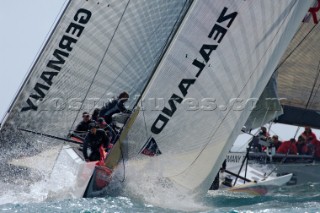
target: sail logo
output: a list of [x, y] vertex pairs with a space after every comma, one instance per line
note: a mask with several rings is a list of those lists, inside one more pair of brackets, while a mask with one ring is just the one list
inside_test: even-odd
[[85, 26], [89, 21], [91, 17], [92, 13], [88, 10], [80, 8], [76, 13], [73, 19], [75, 21], [70, 23], [62, 37], [59, 43], [58, 48], [55, 49], [52, 55], [53, 59], [49, 60], [46, 66], [47, 70], [43, 71], [40, 76], [41, 81], [36, 83], [33, 89], [35, 93], [31, 93], [26, 102], [28, 106], [24, 106], [21, 110], [21, 112], [29, 111], [30, 110], [37, 111], [39, 102], [44, 100], [46, 93], [50, 88], [52, 86], [53, 80], [59, 73], [61, 70], [62, 65], [64, 65], [66, 61], [73, 49], [73, 45], [77, 42], [85, 28]]
[[208, 38], [212, 38], [217, 43], [211, 44], [203, 44], [199, 52], [205, 62], [200, 62], [199, 60], [195, 59], [192, 64], [198, 69], [198, 71], [195, 76], [195, 78], [189, 79], [182, 79], [178, 86], [181, 93], [181, 96], [173, 93], [171, 97], [168, 102], [170, 109], [165, 106], [154, 122], [151, 128], [151, 132], [158, 135], [162, 131], [176, 111], [177, 109], [176, 103], [181, 104], [187, 94], [190, 87], [195, 83], [197, 79], [201, 74], [210, 59], [211, 53], [218, 48], [218, 46], [222, 41], [236, 17], [238, 13], [237, 12], [227, 13], [228, 8], [224, 7], [217, 20], [208, 35]]

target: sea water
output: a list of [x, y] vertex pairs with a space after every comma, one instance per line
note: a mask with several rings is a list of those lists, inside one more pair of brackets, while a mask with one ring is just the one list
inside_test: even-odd
[[[2, 174], [0, 180], [0, 212], [77, 212], [89, 213], [106, 212], [153, 212], [157, 213], [170, 212], [230, 212], [234, 213], [239, 212], [259, 212], [263, 213], [274, 212], [288, 212], [292, 213], [309, 212], [320, 212], [320, 183], [309, 183], [292, 186], [284, 186], [271, 189], [265, 196], [258, 196], [220, 190], [214, 191], [209, 191], [204, 197], [196, 200], [179, 189], [175, 188], [168, 182], [158, 179], [162, 174], [157, 174], [149, 175], [145, 172], [137, 172], [138, 166], [131, 166], [121, 170], [121, 165], [118, 165], [119, 171], [118, 178], [113, 178], [114, 182], [118, 180], [119, 184], [109, 184], [115, 187], [104, 196], [97, 198], [75, 198], [68, 195], [68, 189], [64, 188], [61, 192], [57, 191], [56, 197], [49, 197], [48, 189], [57, 188], [55, 185], [51, 186], [49, 181], [51, 176], [47, 171], [37, 172], [33, 168], [29, 171], [19, 171], [20, 167], [5, 167], [1, 169]], [[73, 179], [68, 174], [61, 172], [61, 177], [66, 180]], [[132, 161], [133, 164], [141, 165], [141, 163]], [[16, 174], [19, 178], [11, 178]], [[123, 175], [120, 171], [125, 171], [125, 175]], [[48, 155], [43, 159], [48, 160]], [[47, 165], [45, 161], [41, 162]], [[6, 174], [2, 173], [7, 170]]]
[[[261, 196], [257, 196], [224, 191], [209, 191], [206, 196], [197, 201], [187, 197], [177, 196], [175, 190], [170, 191], [170, 189], [162, 190], [159, 195], [155, 190], [158, 187], [149, 187], [147, 182], [138, 194], [124, 190], [119, 193], [98, 198], [83, 198], [79, 199], [71, 198], [62, 199], [64, 198], [47, 199], [46, 194], [47, 181], [41, 181], [27, 186], [21, 186], [16, 184], [0, 182], [0, 212], [81, 212], [85, 213], [96, 212], [153, 212], [157, 213], [170, 212], [261, 212], [288, 212], [292, 213], [309, 212], [320, 212], [320, 184], [314, 184], [310, 183], [296, 186], [285, 186], [272, 189], [267, 195]], [[65, 196], [61, 193], [61, 197]]]

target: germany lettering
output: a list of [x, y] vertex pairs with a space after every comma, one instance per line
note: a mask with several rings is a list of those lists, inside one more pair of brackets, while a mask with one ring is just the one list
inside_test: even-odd
[[212, 38], [213, 43], [207, 44], [203, 44], [199, 51], [200, 54], [203, 60], [195, 59], [192, 64], [196, 69], [195, 77], [193, 78], [182, 79], [178, 84], [178, 87], [181, 94], [172, 94], [168, 102], [170, 108], [164, 107], [153, 124], [151, 128], [152, 133], [158, 134], [162, 131], [176, 111], [177, 107], [176, 104], [181, 104], [184, 99], [188, 93], [188, 91], [192, 85], [196, 83], [198, 78], [207, 64], [213, 51], [215, 51], [223, 40], [224, 36], [225, 36], [236, 17], [238, 13], [237, 12], [227, 13], [228, 8], [224, 7], [216, 22], [209, 33], [207, 38]]
[[227, 162], [228, 163], [240, 163], [241, 157], [242, 159], [242, 155], [227, 155], [227, 160], [226, 158]]
[[27, 105], [22, 108], [21, 112], [32, 110], [37, 112], [39, 102], [43, 100], [53, 83], [54, 78], [58, 75], [66, 61], [73, 49], [75, 43], [77, 42], [91, 17], [92, 13], [88, 10], [81, 8], [76, 13], [73, 19], [74, 22], [71, 22], [68, 26], [64, 34], [59, 42], [58, 47], [53, 51], [51, 60], [49, 60], [46, 66], [46, 70], [41, 73], [39, 81], [35, 84], [33, 93], [31, 93], [26, 102]]

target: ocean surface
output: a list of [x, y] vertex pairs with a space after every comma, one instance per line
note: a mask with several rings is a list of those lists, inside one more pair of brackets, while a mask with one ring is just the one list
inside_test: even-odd
[[[77, 176], [65, 169], [59, 169], [56, 177], [51, 170], [52, 164], [55, 159], [67, 168], [71, 167], [64, 158], [57, 158], [55, 153], [59, 152], [59, 146], [53, 146], [53, 148], [41, 153], [38, 157], [24, 158], [19, 160], [20, 166], [14, 166], [15, 162], [13, 161], [9, 164], [3, 163], [5, 159], [0, 160], [0, 212], [10, 212], [26, 213], [45, 212], [49, 213], [54, 212], [76, 212], [87, 213], [118, 212], [122, 213], [131, 212], [152, 212], [156, 213], [177, 212], [233, 213], [244, 212], [258, 212], [262, 213], [285, 212], [295, 213], [306, 212], [313, 213], [320, 212], [320, 181], [317, 183], [309, 183], [292, 186], [284, 186], [270, 189], [266, 195], [262, 196], [258, 196], [242, 193], [225, 191], [221, 190], [214, 191], [210, 191], [203, 197], [196, 200], [185, 193], [179, 193], [179, 190], [173, 188], [165, 182], [160, 182], [157, 174], [153, 177], [148, 174], [137, 172], [137, 168], [132, 166], [125, 169], [126, 179], [125, 183], [115, 184], [110, 193], [102, 197], [96, 198], [74, 198], [70, 194], [70, 190], [63, 186], [61, 187], [65, 182], [68, 187], [69, 181]], [[51, 181], [54, 176], [54, 180], [61, 179], [62, 182], [56, 181]], [[50, 192], [55, 191], [54, 196]], [[7, 152], [12, 149], [5, 149]]]
[[[309, 184], [294, 186], [285, 186], [271, 190], [267, 195], [259, 196], [221, 191], [211, 191], [204, 197], [197, 201], [191, 199], [187, 197], [175, 196], [173, 192], [169, 192], [157, 198], [156, 192], [145, 192], [149, 196], [143, 197], [140, 193], [136, 195], [132, 193], [129, 195], [125, 192], [115, 195], [109, 195], [105, 197], [98, 198], [66, 199], [59, 199], [59, 198], [48, 200], [45, 192], [46, 184], [45, 180], [40, 182], [30, 185], [28, 189], [17, 184], [5, 183], [1, 183], [0, 212], [80, 212], [84, 213], [113, 212], [152, 212], [156, 213], [171, 212], [228, 212], [232, 213], [241, 212], [288, 212], [292, 213], [309, 212], [320, 212], [320, 184]], [[156, 206], [148, 201], [152, 202], [157, 201]]]

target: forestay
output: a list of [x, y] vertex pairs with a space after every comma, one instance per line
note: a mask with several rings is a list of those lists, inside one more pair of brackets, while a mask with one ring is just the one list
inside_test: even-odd
[[190, 1], [173, 0], [169, 1], [163, 0], [155, 0], [151, 1], [145, 0], [134, 1], [126, 0], [122, 1], [116, 0], [70, 0], [56, 26], [31, 70], [8, 112], [6, 119], [2, 124], [3, 130], [11, 126], [60, 136], [64, 136], [81, 120], [81, 111], [91, 111], [97, 106], [101, 106], [107, 99], [117, 95], [123, 91], [127, 91], [131, 97], [129, 105], [133, 106], [137, 100], [134, 96], [140, 94], [145, 86], [174, 32], [189, 5]]
[[162, 154], [153, 158], [147, 157], [139, 162], [147, 163], [148, 172], [158, 173], [160, 178], [164, 176], [179, 186], [199, 194], [206, 192], [212, 182], [241, 128], [248, 118], [250, 111], [241, 109], [240, 105], [229, 104], [255, 97], [259, 97], [270, 78], [287, 46], [307, 11], [312, 1], [277, 0], [259, 1], [238, 1], [199, 0], [194, 1], [178, 31], [154, 74], [139, 103], [141, 110], [128, 135], [128, 158], [136, 157], [143, 146], [151, 137], [156, 142]]

